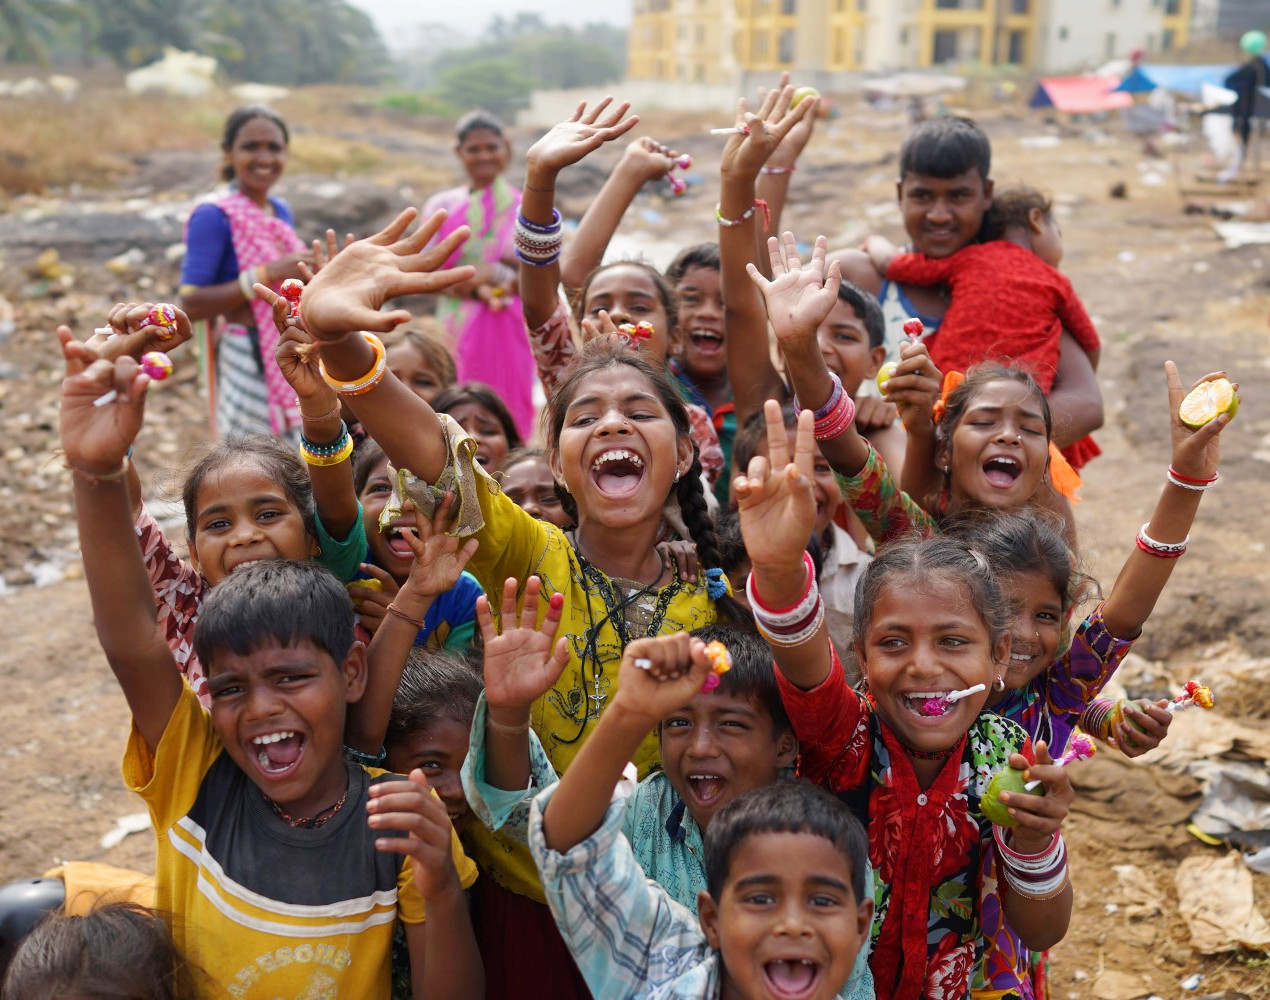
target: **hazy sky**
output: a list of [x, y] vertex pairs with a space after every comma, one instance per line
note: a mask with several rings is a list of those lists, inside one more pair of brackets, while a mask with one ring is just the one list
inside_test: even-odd
[[629, 23], [631, 0], [444, 0], [350, 0], [351, 4], [369, 13], [374, 19], [386, 42], [395, 49], [406, 37], [414, 35], [408, 29], [411, 24], [443, 23], [463, 32], [476, 33], [486, 25], [495, 14], [509, 15], [519, 11], [530, 11], [540, 14], [547, 22], [567, 24], [605, 21], [622, 24]]

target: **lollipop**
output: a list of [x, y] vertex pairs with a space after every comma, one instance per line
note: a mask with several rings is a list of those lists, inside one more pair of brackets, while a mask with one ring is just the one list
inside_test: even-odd
[[294, 278], [290, 278], [283, 281], [279, 290], [281, 295], [288, 303], [288, 319], [295, 319], [299, 314], [299, 301], [304, 288], [303, 282]]
[[[163, 381], [172, 374], [174, 367], [170, 359], [164, 352], [152, 351], [142, 355], [139, 363], [140, 369], [154, 381]], [[120, 397], [117, 390], [111, 389], [94, 400], [93, 405], [98, 407], [107, 405]]]
[[941, 696], [928, 698], [922, 703], [921, 710], [922, 715], [929, 717], [943, 716], [948, 710], [949, 706], [960, 700], [985, 690], [985, 686], [982, 682], [969, 688], [951, 692]]
[[706, 655], [710, 661], [710, 673], [706, 676], [701, 689], [703, 693], [709, 693], [719, 686], [721, 679], [721, 675], [732, 669], [732, 659], [728, 650], [722, 642], [717, 640], [713, 640], [706, 644], [705, 651]]
[[924, 324], [919, 318], [911, 317], [904, 322], [902, 328], [904, 333], [912, 340], [916, 340], [921, 337], [924, 331]]
[[1186, 681], [1183, 693], [1170, 701], [1166, 709], [1169, 713], [1175, 713], [1198, 707], [1204, 710], [1212, 709], [1214, 702], [1211, 690], [1206, 686], [1195, 680]]
[[682, 196], [686, 191], [686, 182], [681, 178], [672, 174], [668, 174], [667, 178], [673, 195], [678, 196]]
[[159, 303], [154, 305], [148, 313], [147, 320], [148, 325], [159, 328], [157, 335], [161, 340], [166, 340], [174, 336], [178, 322], [177, 310], [173, 305], [165, 303]]
[[[1008, 806], [1000, 801], [1000, 795], [1004, 792], [1015, 794], [1029, 794], [1039, 787], [1044, 795], [1042, 783], [1039, 779], [1027, 780], [1026, 773], [1007, 766], [994, 775], [980, 801], [982, 814], [996, 825], [1004, 827], [1016, 827], [1019, 821], [1009, 813]], [[1056, 763], [1060, 766], [1065, 766], [1073, 761], [1085, 759], [1092, 756], [1095, 749], [1093, 741], [1083, 735], [1076, 735], [1072, 740], [1069, 748]]]
[[691, 156], [684, 152], [674, 159], [674, 165], [682, 169], [689, 169], [692, 165], [693, 161]]

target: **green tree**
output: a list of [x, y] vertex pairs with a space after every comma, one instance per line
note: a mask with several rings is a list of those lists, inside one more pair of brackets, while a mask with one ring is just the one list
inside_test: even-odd
[[509, 118], [516, 107], [523, 106], [533, 86], [530, 80], [521, 73], [512, 59], [478, 59], [452, 66], [443, 72], [441, 78], [441, 96], [446, 103], [457, 108], [481, 107], [501, 116]]
[[73, 20], [76, 14], [75, 6], [67, 0], [0, 0], [0, 54], [5, 60], [48, 65], [51, 47], [62, 26]]

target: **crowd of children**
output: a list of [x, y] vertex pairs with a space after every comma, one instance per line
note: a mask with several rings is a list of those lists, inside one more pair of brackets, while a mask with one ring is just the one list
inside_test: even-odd
[[[626, 103], [584, 105], [527, 149], [522, 192], [502, 179], [511, 151], [499, 122], [480, 112], [460, 122], [456, 148], [472, 181], [361, 240], [327, 238], [278, 262], [238, 233], [237, 212], [290, 222], [270, 188], [285, 158], [286, 125], [264, 108], [237, 113], [225, 135], [230, 196], [195, 212], [190, 237], [225, 245], [187, 262], [189, 315], [226, 318], [218, 342], [265, 351], [250, 421], [274, 435], [242, 434], [221, 396], [222, 434], [187, 470], [185, 559], [145, 507], [133, 443], [143, 423], [148, 380], [137, 359], [193, 337], [186, 311], [158, 325], [148, 303], [117, 306], [89, 340], [58, 329], [65, 366], [60, 423], [98, 639], [133, 713], [123, 775], [148, 807], [158, 847], [151, 907], [113, 902], [106, 877], [96, 906], [48, 914], [20, 945], [4, 940], [5, 996], [552, 998], [1043, 1000], [1046, 951], [1068, 932], [1073, 898], [1062, 826], [1075, 792], [1059, 757], [1147, 620], [1185, 546], [1202, 494], [1216, 484], [1222, 415], [1195, 429], [1178, 417], [1185, 387], [1171, 361], [1165, 372], [1172, 457], [1159, 500], [1108, 595], [1072, 624], [1099, 587], [1080, 573], [1070, 470], [1096, 454], [1098, 336], [1058, 265], [1061, 239], [1047, 199], [1028, 189], [993, 196], [989, 139], [973, 121], [945, 117], [917, 124], [901, 149], [898, 195], [910, 244], [828, 253], [823, 236], [806, 253], [778, 219], [818, 106], [782, 81], [751, 112], [743, 101], [720, 158], [719, 243], [686, 246], [664, 274], [642, 261], [601, 261], [635, 194], [682, 159], [653, 138], [634, 138], [568, 242], [554, 196], [559, 173], [638, 126]], [[1163, 703], [1138, 702], [1103, 736], [1129, 756], [1158, 746], [1172, 718]], [[445, 296], [444, 324], [416, 321], [392, 300], [420, 293]], [[1002, 795], [994, 823], [985, 804], [993, 774], [1013, 767], [1039, 785]], [[531, 356], [547, 398], [535, 428], [523, 374]], [[294, 309], [279, 284], [294, 271], [308, 281]]]

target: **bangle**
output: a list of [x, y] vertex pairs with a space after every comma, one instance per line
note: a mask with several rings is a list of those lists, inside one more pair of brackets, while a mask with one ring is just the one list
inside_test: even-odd
[[777, 624], [786, 624], [806, 616], [814, 602], [812, 592], [815, 586], [814, 564], [809, 553], [803, 552], [803, 563], [807, 573], [807, 581], [802, 594], [798, 601], [785, 608], [773, 608], [764, 603], [758, 595], [753, 570], [747, 578], [747, 595], [752, 607], [756, 607], [762, 610], [767, 618]]
[[559, 258], [563, 243], [561, 217], [557, 209], [552, 209], [552, 224], [546, 225], [531, 222], [524, 217], [523, 212], [518, 213], [514, 230], [514, 249], [519, 260], [526, 264], [536, 267], [545, 267], [555, 263]]
[[239, 288], [247, 302], [253, 301], [256, 297], [253, 286], [258, 279], [257, 276], [258, 268], [253, 266], [240, 271], [237, 277]]
[[528, 719], [521, 725], [513, 726], [497, 722], [490, 717], [487, 709], [485, 722], [488, 729], [513, 735], [518, 735], [527, 733], [531, 727]]
[[386, 747], [381, 746], [379, 753], [372, 754], [351, 747], [343, 746], [344, 755], [348, 760], [366, 767], [379, 767], [386, 761], [387, 755]]
[[1171, 543], [1161, 542], [1153, 539], [1145, 532], [1149, 526], [1149, 522], [1143, 525], [1139, 531], [1136, 540], [1137, 547], [1147, 554], [1163, 558], [1177, 558], [1184, 554], [1189, 542], [1189, 534], [1181, 542]]
[[354, 442], [342, 420], [340, 436], [330, 443], [317, 446], [301, 434], [299, 450], [301, 456], [308, 465], [318, 467], [332, 467], [340, 464], [352, 455], [354, 448]]
[[760, 174], [773, 175], [788, 175], [794, 173], [796, 169], [794, 166], [764, 166], [760, 168]]
[[524, 189], [532, 192], [546, 194], [553, 194], [555, 191], [555, 187], [545, 188], [534, 187], [527, 182], [524, 185]]
[[395, 603], [390, 602], [386, 608], [387, 613], [391, 614], [400, 619], [412, 625], [417, 629], [423, 629], [425, 625], [424, 619], [415, 618], [396, 606]]
[[127, 472], [127, 462], [122, 460], [118, 467], [103, 473], [93, 472], [79, 467], [64, 459], [64, 465], [74, 475], [78, 476], [93, 485], [97, 485], [101, 483], [117, 481], [123, 479]]
[[387, 370], [385, 349], [379, 338], [372, 333], [364, 332], [360, 335], [372, 346], [375, 354], [375, 361], [367, 374], [357, 379], [349, 381], [342, 381], [332, 378], [327, 372], [323, 361], [319, 359], [319, 372], [330, 387], [341, 395], [355, 396], [366, 393], [381, 381]]
[[721, 203], [716, 205], [716, 220], [719, 225], [728, 228], [733, 228], [741, 225], [752, 218], [757, 207], [757, 199], [755, 204], [751, 205], [741, 216], [735, 219], [728, 219], [723, 216], [721, 209]]
[[545, 234], [554, 234], [560, 231], [562, 224], [562, 218], [558, 210], [553, 207], [552, 212], [552, 222], [548, 224], [536, 223], [527, 219], [521, 211], [517, 213], [516, 227], [525, 229], [532, 233]]
[[1177, 487], [1188, 490], [1202, 492], [1214, 489], [1220, 477], [1216, 473], [1209, 479], [1194, 479], [1180, 474], [1170, 465], [1166, 473], [1168, 482]]
[[748, 577], [746, 587], [751, 609], [760, 632], [770, 644], [780, 646], [797, 646], [808, 640], [819, 630], [825, 619], [825, 610], [814, 575], [814, 566], [808, 553], [804, 552], [804, 564], [806, 568], [808, 581], [802, 599], [790, 608], [777, 610], [766, 607], [758, 596], [753, 572]]
[[1020, 854], [1006, 845], [1000, 828], [994, 825], [993, 832], [1003, 879], [1016, 893], [1031, 899], [1047, 899], [1056, 896], [1066, 888], [1069, 880], [1066, 847], [1059, 833], [1055, 832], [1049, 846], [1039, 854], [1033, 855]]
[[817, 441], [824, 441], [831, 440], [842, 434], [853, 421], [856, 410], [855, 403], [844, 390], [839, 396], [828, 413], [823, 417], [817, 417], [814, 426], [814, 436]]
[[341, 415], [342, 408], [338, 401], [334, 407], [328, 411], [319, 415], [312, 415], [303, 412], [301, 400], [297, 396], [296, 401], [297, 407], [301, 409], [301, 416], [303, 420], [318, 421]]

